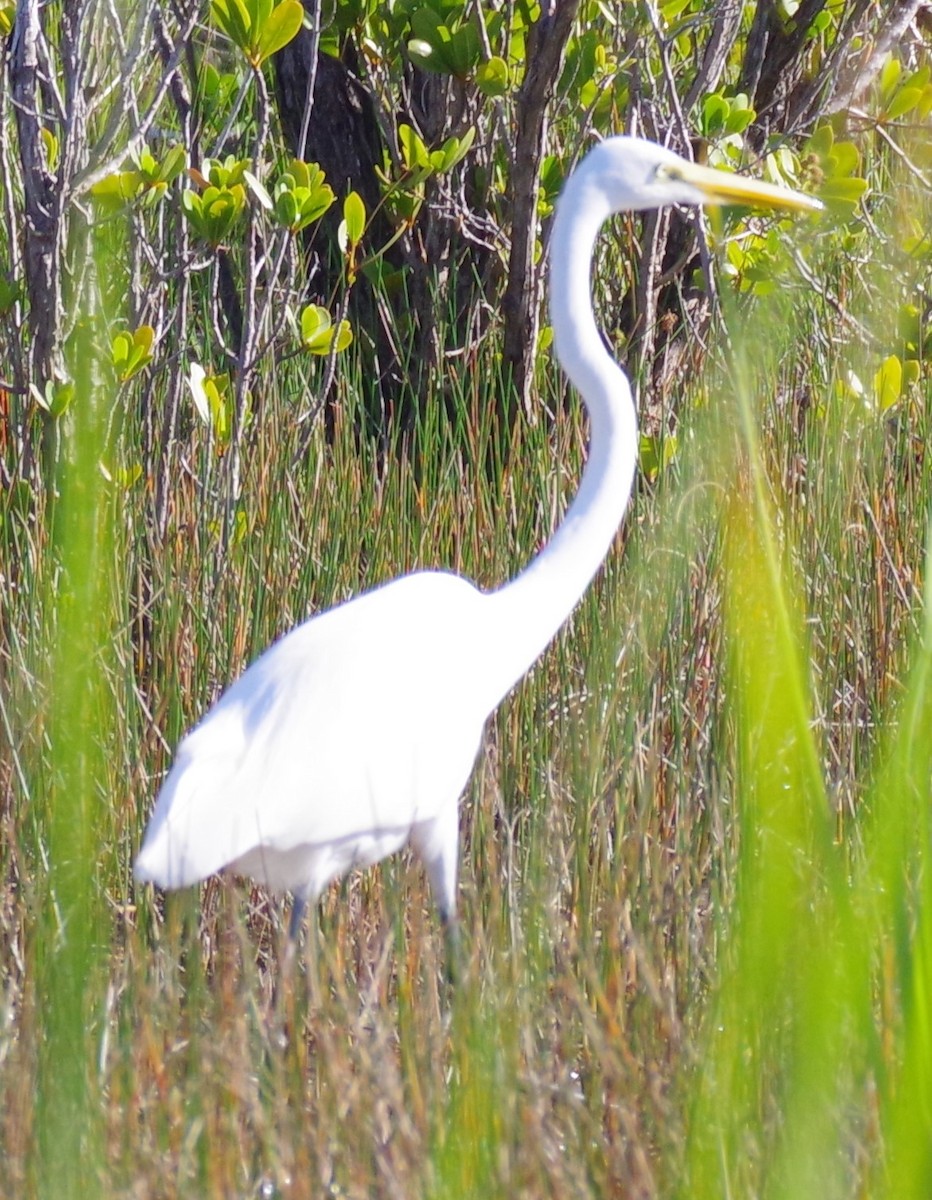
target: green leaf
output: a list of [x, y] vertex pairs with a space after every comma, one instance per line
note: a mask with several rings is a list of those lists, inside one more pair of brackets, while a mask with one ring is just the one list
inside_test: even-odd
[[430, 161], [427, 149], [423, 141], [418, 134], [410, 125], [403, 123], [399, 125], [399, 140], [402, 156], [402, 160], [407, 170], [412, 171], [418, 168], [430, 168]]
[[30, 384], [29, 391], [36, 403], [53, 419], [57, 419], [65, 413], [70, 406], [74, 398], [75, 391], [73, 382], [69, 381], [55, 382], [49, 380], [41, 391], [35, 384]]
[[121, 332], [114, 337], [111, 344], [111, 358], [121, 382], [126, 382], [143, 369], [152, 361], [152, 346], [154, 339], [154, 328], [144, 324], [131, 333]]
[[281, 176], [275, 186], [274, 208], [277, 220], [292, 232], [296, 233], [321, 217], [331, 206], [335, 199], [333, 191], [325, 181], [324, 173], [317, 163], [307, 164], [300, 160], [292, 160], [290, 171]]
[[298, 207], [295, 195], [289, 190], [283, 190], [276, 195], [274, 203], [274, 212], [276, 219], [284, 228], [294, 230], [297, 223]]
[[900, 359], [895, 355], [890, 355], [883, 363], [873, 379], [875, 400], [881, 413], [885, 412], [898, 401], [902, 393], [903, 369]]
[[8, 314], [20, 298], [22, 291], [22, 286], [18, 283], [11, 280], [0, 274], [0, 316]]
[[822, 157], [827, 156], [831, 149], [834, 141], [834, 132], [830, 124], [823, 124], [814, 131], [807, 144], [807, 152]]
[[702, 106], [702, 128], [706, 136], [711, 136], [719, 132], [723, 129], [730, 110], [728, 102], [720, 93], [713, 93], [706, 96]]
[[749, 126], [756, 116], [756, 112], [749, 102], [749, 97], [742, 92], [729, 99], [729, 112], [725, 122], [725, 131], [729, 134], [736, 134], [741, 133]]
[[832, 176], [850, 176], [858, 169], [860, 161], [860, 154], [853, 142], [836, 142], [832, 148], [829, 158]]
[[352, 329], [348, 320], [342, 319], [333, 337], [334, 343], [334, 348], [337, 353], [341, 352], [349, 346], [353, 340], [353, 336]]
[[65, 413], [70, 406], [75, 396], [75, 387], [71, 381], [55, 384], [52, 389], [49, 410], [52, 417], [58, 419]]
[[258, 54], [257, 66], [291, 42], [301, 29], [304, 18], [304, 10], [299, 0], [282, 0], [260, 26], [258, 40], [256, 47]]
[[246, 203], [244, 186], [238, 184], [231, 187], [210, 185], [199, 195], [191, 189], [184, 190], [181, 198], [182, 210], [197, 232], [215, 248], [222, 244], [243, 212]]
[[[188, 385], [196, 411], [203, 424], [209, 428], [218, 455], [222, 455], [229, 444], [232, 433], [233, 400], [229, 374], [210, 376], [199, 363], [192, 363], [188, 374]], [[245, 421], [249, 417], [248, 406], [242, 415]]]
[[464, 80], [476, 69], [481, 59], [482, 48], [477, 29], [472, 19], [454, 33], [450, 39], [447, 59], [452, 73], [458, 78]]
[[211, 17], [244, 54], [252, 66], [258, 69], [266, 59], [289, 43], [300, 30], [304, 17], [304, 9], [298, 0], [226, 0], [211, 0]]
[[504, 59], [498, 56], [494, 56], [486, 62], [480, 64], [476, 71], [475, 81], [478, 88], [483, 94], [491, 98], [497, 98], [506, 94], [509, 88], [509, 78], [507, 65]]
[[238, 160], [232, 155], [228, 155], [224, 160], [205, 158], [202, 174], [206, 176], [210, 183], [219, 188], [224, 187], [230, 188], [243, 181], [246, 171], [249, 167], [249, 160], [244, 159]]
[[[443, 25], [442, 18], [431, 8], [425, 5], [412, 13], [410, 19], [413, 36], [407, 43], [408, 53], [423, 69], [441, 72], [445, 69], [445, 58], [439, 49], [444, 39], [441, 29]], [[448, 39], [448, 31], [444, 31]]]
[[350, 245], [358, 245], [364, 233], [366, 221], [366, 211], [364, 202], [357, 192], [351, 191], [344, 200], [343, 214], [347, 237]]
[[387, 195], [385, 202], [385, 210], [395, 226], [406, 225], [410, 227], [413, 223], [424, 201], [423, 185], [419, 183], [416, 187], [396, 188]]
[[197, 363], [192, 363], [188, 374], [188, 384], [196, 412], [203, 423], [208, 426], [210, 425], [210, 407], [205, 386], [206, 373], [203, 367]]
[[259, 180], [251, 171], [245, 170], [243, 177], [246, 185], [259, 203], [261, 207], [268, 211], [272, 211], [274, 206], [272, 200], [263, 184]]
[[175, 145], [167, 152], [158, 169], [158, 177], [162, 182], [170, 183], [180, 174], [184, 167], [186, 160], [186, 153], [184, 147], [180, 145]]
[[210, 11], [213, 20], [241, 50], [246, 51], [249, 43], [249, 36], [251, 25], [251, 19], [242, 0], [212, 0]]
[[892, 97], [902, 74], [902, 65], [896, 57], [891, 56], [883, 66], [878, 79], [882, 100], [888, 102]]
[[688, 7], [690, 0], [668, 0], [660, 6], [660, 14], [663, 19], [664, 25], [668, 26], [674, 20]]
[[852, 179], [829, 179], [825, 181], [819, 191], [819, 197], [827, 206], [841, 210], [853, 211], [861, 197], [867, 189], [867, 180], [854, 178]]
[[304, 349], [313, 354], [320, 356], [328, 355], [332, 350], [340, 352], [350, 345], [353, 339], [352, 329], [348, 321], [342, 320], [337, 328], [333, 328], [331, 316], [327, 309], [319, 305], [309, 305], [302, 311], [300, 319], [301, 327], [301, 342]]
[[327, 309], [319, 305], [312, 304], [305, 307], [300, 316], [302, 347], [314, 354], [328, 354], [333, 334], [331, 317]]
[[106, 211], [116, 211], [134, 199], [144, 185], [144, 181], [140, 173], [134, 170], [112, 174], [92, 185], [90, 192], [94, 200]]
[[[443, 173], [448, 171], [463, 159], [474, 142], [476, 131], [473, 125], [461, 138], [451, 137], [446, 140], [440, 152], [440, 164], [436, 168], [438, 172]], [[431, 161], [434, 162], [434, 155], [431, 155]]]
[[47, 166], [50, 172], [54, 172], [58, 163], [59, 155], [59, 145], [58, 140], [54, 134], [43, 126], [40, 130], [40, 137], [44, 147]]
[[639, 448], [639, 462], [641, 471], [647, 479], [653, 482], [675, 457], [678, 449], [676, 436], [672, 435], [660, 437], [641, 434]]
[[889, 121], [895, 120], [916, 108], [919, 104], [923, 96], [923, 89], [918, 87], [903, 86], [894, 96], [887, 107], [883, 117]]
[[297, 188], [296, 195], [299, 207], [299, 213], [295, 226], [295, 233], [320, 218], [332, 205], [335, 200], [335, 196], [328, 184], [312, 191]]
[[257, 31], [262, 28], [272, 15], [274, 0], [246, 0], [247, 7], [250, 12], [253, 31]]

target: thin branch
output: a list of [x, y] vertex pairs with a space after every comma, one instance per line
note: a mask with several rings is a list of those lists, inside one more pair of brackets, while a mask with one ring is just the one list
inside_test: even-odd
[[[127, 157], [137, 153], [143, 148], [147, 135], [161, 108], [182, 58], [186, 52], [187, 44], [197, 20], [197, 12], [190, 14], [188, 23], [179, 36], [148, 108], [132, 133], [128, 136], [126, 145], [103, 160], [78, 172], [67, 186], [67, 199], [85, 194], [97, 183], [119, 169]], [[107, 147], [112, 144], [125, 119], [125, 110], [119, 105], [114, 108], [108, 127], [95, 148], [97, 156], [107, 153]], [[123, 69], [122, 78], [127, 80], [131, 77]]]

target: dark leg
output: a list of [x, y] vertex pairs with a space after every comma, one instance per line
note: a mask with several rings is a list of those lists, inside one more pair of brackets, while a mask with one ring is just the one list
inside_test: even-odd
[[441, 912], [441, 918], [445, 939], [446, 961], [446, 974], [447, 982], [451, 987], [462, 981], [464, 974], [463, 952], [459, 922], [455, 914]]
[[292, 945], [297, 942], [301, 927], [307, 907], [307, 899], [296, 895], [294, 899], [292, 912], [289, 924], [288, 936]]
[[273, 1001], [273, 1011], [271, 1024], [274, 1031], [274, 1038], [283, 1050], [288, 1043], [290, 1032], [293, 1028], [295, 1019], [295, 998], [294, 993], [297, 953], [301, 928], [307, 907], [307, 898], [295, 895], [285, 943], [280, 956], [280, 968]]
[[302, 924], [307, 905], [306, 898], [295, 895], [292, 912], [289, 923], [286, 943], [282, 957], [281, 982], [286, 981], [290, 983], [294, 969], [298, 943]]

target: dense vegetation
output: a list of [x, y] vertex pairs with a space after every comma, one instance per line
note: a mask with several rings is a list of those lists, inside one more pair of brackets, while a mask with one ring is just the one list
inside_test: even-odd
[[[920, 3], [828, 2], [495, 5], [338, 2], [320, 14], [291, 0], [156, 0], [135, 4], [0, 2], [0, 726], [0, 1153], [10, 1196], [930, 1196], [932, 1192], [932, 905], [928, 818], [932, 769], [932, 598], [929, 594], [932, 88]], [[548, 536], [573, 491], [585, 453], [586, 423], [551, 361], [542, 292], [548, 219], [563, 176], [595, 135], [628, 128], [822, 195], [827, 213], [814, 222], [675, 214], [618, 222], [601, 242], [595, 297], [605, 329], [639, 383], [643, 430], [640, 486], [614, 554], [558, 641], [493, 719], [462, 813], [465, 977], [456, 993], [444, 986], [441, 934], [421, 871], [404, 856], [332, 888], [310, 928], [319, 950], [282, 1003], [292, 1035], [283, 1049], [272, 1014], [285, 903], [239, 880], [164, 899], [131, 883], [131, 860], [177, 738], [263, 646], [305, 616], [414, 566], [448, 566], [490, 586], [513, 574]]]

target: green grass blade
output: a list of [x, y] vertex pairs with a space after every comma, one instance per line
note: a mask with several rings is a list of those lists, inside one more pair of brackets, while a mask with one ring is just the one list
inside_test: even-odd
[[107, 658], [112, 636], [109, 568], [112, 558], [111, 516], [99, 463], [106, 434], [110, 398], [101, 375], [102, 315], [95, 277], [106, 261], [96, 257], [92, 238], [76, 238], [73, 260], [85, 266], [82, 292], [72, 299], [81, 312], [65, 348], [66, 367], [75, 385], [74, 401], [60, 428], [60, 455], [54, 516], [53, 568], [47, 572], [45, 627], [50, 631], [47, 687], [48, 697], [49, 775], [36, 819], [48, 868], [47, 887], [33, 930], [37, 995], [40, 999], [44, 1031], [38, 1058], [35, 1173], [40, 1196], [85, 1196], [93, 1181], [99, 1146], [98, 1106], [90, 1101], [92, 1070], [107, 940], [99, 866], [104, 849], [100, 840], [104, 824], [105, 734], [110, 725], [113, 699], [106, 685]]

